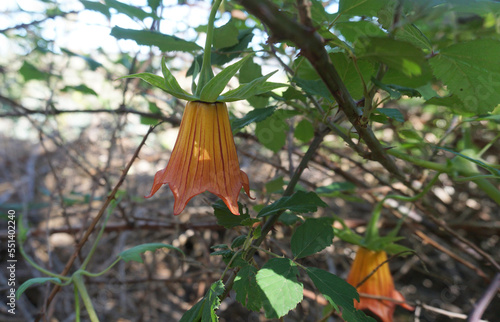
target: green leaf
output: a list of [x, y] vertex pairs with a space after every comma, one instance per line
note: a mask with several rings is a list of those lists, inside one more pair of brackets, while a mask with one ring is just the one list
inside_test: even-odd
[[138, 74], [133, 74], [120, 77], [119, 79], [128, 78], [139, 78], [156, 87], [161, 89], [166, 92], [180, 99], [188, 100], [189, 101], [194, 101], [198, 98], [193, 95], [188, 94], [185, 91], [179, 92], [170, 87], [166, 80], [160, 76], [154, 74], [148, 73], [140, 73]]
[[241, 226], [243, 220], [250, 218], [249, 214], [243, 211], [241, 204], [238, 203], [240, 215], [239, 216], [232, 214], [225, 204], [222, 200], [219, 200], [212, 205], [214, 210], [214, 214], [217, 219], [217, 224], [222, 226], [226, 228], [226, 229], [230, 229], [237, 226]]
[[267, 182], [265, 185], [265, 192], [269, 194], [275, 192], [282, 191], [283, 189], [284, 184], [285, 184], [282, 176]]
[[433, 105], [449, 107], [451, 110], [460, 114], [466, 114], [470, 113], [458, 96], [453, 94], [448, 96], [442, 97], [436, 97], [438, 96], [428, 99], [430, 100], [425, 101], [425, 104], [429, 105]]
[[250, 124], [256, 122], [260, 122], [264, 120], [273, 114], [277, 106], [270, 106], [270, 107], [255, 109], [249, 112], [243, 117], [239, 119], [234, 120], [231, 125], [233, 133], [237, 132], [241, 129]]
[[218, 318], [214, 311], [219, 307], [220, 303], [219, 296], [223, 294], [224, 290], [224, 286], [223, 281], [219, 280], [212, 284], [210, 288], [204, 298], [205, 302], [203, 306], [202, 315], [202, 321], [218, 321]]
[[73, 86], [65, 86], [62, 90], [61, 88], [61, 92], [65, 92], [76, 91], [86, 94], [97, 96], [97, 94], [94, 90], [83, 84], [79, 84], [81, 85]]
[[238, 88], [229, 91], [223, 94], [217, 98], [217, 101], [228, 102], [247, 99], [251, 98], [253, 96], [265, 93], [280, 87], [284, 87], [289, 85], [277, 83], [267, 82], [265, 81], [276, 72], [277, 71], [275, 71], [263, 76], [258, 78], [249, 83], [240, 85]]
[[39, 70], [39, 69], [30, 63], [26, 61], [24, 61], [24, 62], [20, 69], [19, 68], [19, 72], [23, 77], [26, 82], [30, 80], [47, 80], [50, 76], [50, 74]]
[[50, 282], [59, 285], [63, 284], [59, 278], [49, 277], [40, 277], [38, 278], [33, 278], [26, 281], [21, 285], [19, 287], [16, 291], [16, 299], [19, 299], [22, 294], [31, 286], [37, 284], [42, 284], [46, 282]]
[[352, 182], [345, 181], [347, 182], [334, 182], [331, 184], [327, 186], [318, 187], [315, 192], [320, 196], [331, 197], [337, 196], [340, 192], [350, 192], [355, 191], [356, 187]]
[[317, 211], [318, 206], [322, 207], [326, 207], [328, 205], [320, 199], [316, 193], [312, 192], [298, 191], [291, 196], [289, 196], [280, 198], [279, 200], [263, 208], [259, 213], [257, 217], [261, 217], [268, 216], [277, 212], [288, 209], [294, 212], [302, 213], [313, 212]]
[[427, 64], [423, 51], [410, 43], [389, 38], [377, 37], [367, 37], [362, 39], [361, 44], [357, 48], [359, 51], [358, 59], [367, 59], [376, 61], [385, 64], [389, 67], [399, 71], [410, 77], [419, 76], [424, 74], [425, 65]]
[[[375, 72], [375, 67], [371, 62], [362, 60], [353, 61], [350, 57], [343, 53], [331, 53], [329, 56], [337, 71], [352, 97], [357, 100], [362, 98], [364, 95], [364, 90], [361, 78], [366, 82], [368, 81]], [[361, 77], [357, 70], [358, 68], [361, 75]]]
[[138, 45], [155, 46], [159, 47], [161, 51], [166, 52], [176, 51], [187, 52], [197, 51], [202, 48], [195, 43], [187, 41], [177, 37], [169, 35], [166, 35], [156, 31], [127, 29], [118, 27], [113, 27], [111, 31], [111, 35], [118, 39], [129, 39], [134, 40]]
[[378, 80], [372, 77], [371, 81], [378, 87], [382, 89], [390, 94], [391, 98], [398, 99], [400, 99], [402, 95], [406, 95], [410, 97], [420, 97], [421, 93], [417, 90], [413, 88], [407, 87], [391, 84], [385, 84]]
[[261, 65], [257, 64], [252, 60], [248, 60], [247, 62], [243, 64], [240, 70], [238, 77], [240, 84], [243, 84], [248, 83], [258, 78], [263, 76], [262, 74]]
[[413, 24], [406, 24], [401, 28], [396, 29], [395, 36], [396, 39], [404, 41], [411, 43], [416, 46], [429, 51], [432, 51], [432, 45], [427, 37], [423, 34], [421, 30]]
[[345, 39], [351, 43], [353, 43], [359, 39], [360, 37], [371, 36], [381, 37], [387, 34], [377, 25], [370, 21], [361, 20], [359, 21], [352, 21], [340, 22], [335, 25], [335, 29], [339, 30], [342, 35]]
[[256, 280], [257, 269], [250, 265], [246, 265], [239, 271], [234, 281], [233, 288], [236, 293], [236, 300], [248, 309], [254, 311], [259, 311], [262, 306], [262, 294]]
[[[360, 310], [356, 310], [354, 307], [354, 298], [359, 302], [359, 296], [355, 288], [339, 277], [324, 270], [314, 267], [307, 267], [306, 272], [318, 289], [338, 312], [342, 312], [342, 317], [346, 322], [374, 321], [373, 319], [369, 318]], [[340, 309], [341, 306], [342, 311]]]
[[229, 20], [226, 24], [218, 28], [214, 28], [213, 45], [216, 49], [219, 49], [233, 46], [238, 44], [238, 35], [239, 33], [237, 28], [235, 25], [233, 20]]
[[162, 59], [162, 74], [163, 74], [166, 85], [167, 88], [171, 89], [172, 92], [180, 93], [184, 95], [190, 96], [191, 95], [184, 90], [183, 90], [175, 78], [171, 73], [166, 64], [165, 58], [163, 56]]
[[201, 321], [202, 311], [203, 308], [205, 303], [205, 298], [204, 298], [199, 301], [184, 314], [179, 321], [180, 322], [196, 322]]
[[246, 235], [241, 235], [235, 238], [234, 238], [231, 244], [231, 249], [235, 249], [242, 246], [244, 243], [247, 237]]
[[377, 108], [376, 111], [382, 114], [399, 122], [404, 122], [405, 120], [403, 114], [398, 109], [392, 108]]
[[329, 100], [327, 101], [333, 104], [334, 100], [332, 95], [324, 83], [321, 79], [309, 80], [296, 77], [295, 76], [292, 80], [294, 82], [307, 93], [310, 95], [316, 95]]
[[297, 281], [298, 270], [296, 264], [289, 259], [285, 258], [272, 258], [259, 270], [256, 276], [256, 280], [258, 285], [262, 291], [262, 300], [266, 318], [280, 318], [296, 307], [296, 306], [303, 298], [303, 285]]
[[143, 20], [148, 17], [153, 17], [156, 19], [160, 19], [154, 14], [145, 12], [145, 11], [137, 7], [132, 6], [115, 0], [105, 0], [106, 5], [117, 10], [119, 13], [123, 13], [131, 18], [136, 18], [140, 20]]
[[183, 254], [184, 255], [183, 251], [178, 248], [168, 244], [158, 243], [146, 243], [148, 244], [143, 244], [135, 246], [131, 248], [120, 253], [119, 256], [126, 262], [133, 261], [143, 263], [143, 261], [140, 255], [148, 251], [154, 251], [161, 248], [165, 248], [175, 250]]
[[109, 7], [99, 2], [95, 1], [80, 0], [80, 2], [84, 5], [85, 9], [93, 11], [96, 11], [104, 15], [108, 18], [112, 17], [109, 11]]
[[286, 141], [286, 131], [288, 127], [287, 123], [285, 122], [283, 114], [277, 113], [279, 111], [275, 111], [272, 115], [257, 123], [255, 133], [260, 143], [272, 151], [277, 152], [285, 145]]
[[478, 39], [472, 41], [456, 44], [443, 49], [434, 57], [430, 60], [430, 64], [436, 77], [442, 80], [452, 94], [456, 95], [461, 100], [466, 111], [471, 113], [484, 114], [493, 110], [500, 103], [500, 65], [497, 60], [500, 56], [500, 41], [491, 39]]
[[314, 136], [314, 127], [310, 121], [305, 119], [304, 119], [299, 122], [295, 128], [294, 133], [294, 137], [301, 141], [305, 143], [310, 141]]
[[378, 10], [387, 5], [390, 2], [387, 0], [339, 0], [339, 8], [338, 15], [361, 16], [377, 16]]
[[331, 245], [333, 242], [334, 235], [333, 224], [333, 218], [307, 218], [305, 223], [298, 227], [291, 237], [291, 250], [296, 260], [316, 253]]
[[235, 63], [225, 68], [207, 83], [202, 89], [200, 95], [200, 100], [206, 102], [215, 102], [230, 80], [236, 73], [245, 62], [253, 56], [251, 55], [247, 55], [242, 59]]

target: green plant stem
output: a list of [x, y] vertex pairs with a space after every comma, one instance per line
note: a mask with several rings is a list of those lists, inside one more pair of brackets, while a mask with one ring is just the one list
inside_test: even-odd
[[384, 202], [388, 199], [394, 199], [403, 201], [408, 202], [413, 202], [423, 197], [434, 185], [437, 181], [441, 172], [438, 172], [428, 184], [416, 195], [411, 197], [399, 195], [387, 195], [380, 201], [376, 205], [371, 218], [367, 227], [365, 238], [365, 242], [368, 246], [372, 242], [379, 237], [378, 228], [378, 222], [380, 218], [381, 212]]
[[90, 320], [93, 322], [99, 322], [99, 319], [96, 313], [92, 303], [89, 295], [86, 289], [81, 272], [75, 272], [73, 275], [73, 282], [77, 289], [89, 315]]
[[33, 267], [42, 273], [51, 277], [58, 278], [63, 281], [69, 281], [70, 279], [69, 277], [57, 274], [50, 271], [40, 266], [36, 263], [25, 253], [23, 245], [20, 241], [19, 244], [18, 242], [20, 252], [24, 259]]
[[[391, 155], [403, 160], [407, 161], [411, 163], [428, 169], [435, 170], [439, 172], [449, 173], [452, 169], [447, 165], [425, 160], [420, 159], [401, 152], [394, 149], [391, 149], [386, 152]], [[494, 185], [485, 178], [473, 178], [480, 173], [459, 172], [459, 174], [468, 177], [472, 177], [471, 180], [493, 200], [500, 205], [500, 190]]]
[[75, 322], [80, 322], [80, 301], [78, 290], [78, 289], [75, 284], [73, 286], [74, 290], [75, 308]]
[[[107, 223], [110, 216], [115, 207], [113, 207], [111, 207], [108, 211], [106, 216], [105, 217], [101, 227], [97, 236], [94, 242], [81, 267], [82, 270], [85, 270], [96, 249], [99, 242], [102, 236]], [[117, 201], [116, 203], [113, 199], [112, 204], [116, 207]]]
[[121, 257], [118, 257], [112, 264], [102, 271], [98, 273], [91, 273], [87, 271], [81, 271], [81, 274], [86, 276], [93, 277], [97, 277], [101, 276], [106, 273], [118, 263], [121, 259]]
[[214, 1], [209, 17], [207, 28], [206, 40], [204, 50], [202, 65], [200, 72], [200, 77], [196, 89], [196, 96], [200, 95], [203, 88], [214, 76], [213, 71], [211, 65], [211, 52], [213, 39], [214, 23], [216, 14], [222, 0], [214, 0]]

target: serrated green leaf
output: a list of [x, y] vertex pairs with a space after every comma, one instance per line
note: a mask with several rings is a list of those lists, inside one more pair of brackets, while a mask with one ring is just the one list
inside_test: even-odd
[[[306, 272], [318, 289], [338, 312], [342, 312], [342, 318], [347, 322], [374, 321], [374, 320], [368, 317], [360, 310], [356, 310], [354, 307], [354, 299], [359, 302], [359, 296], [355, 288], [339, 277], [324, 270], [314, 267], [307, 267]], [[340, 309], [341, 306], [342, 311]]]
[[99, 2], [95, 1], [80, 0], [80, 2], [84, 5], [85, 9], [93, 11], [96, 11], [104, 15], [108, 18], [112, 17], [109, 11], [109, 7]]
[[231, 127], [234, 134], [244, 127], [252, 123], [262, 121], [274, 113], [276, 106], [270, 106], [270, 107], [255, 109], [247, 113], [243, 118], [237, 119], [232, 122]]
[[37, 284], [42, 284], [46, 282], [50, 282], [59, 285], [63, 284], [59, 278], [49, 277], [40, 277], [38, 278], [33, 278], [26, 281], [21, 285], [19, 287], [16, 291], [16, 299], [19, 299], [22, 294], [31, 286]]
[[342, 35], [345, 39], [351, 43], [353, 43], [361, 37], [370, 36], [374, 36], [381, 37], [387, 34], [382, 30], [377, 25], [370, 21], [361, 20], [359, 21], [352, 21], [340, 22], [335, 25], [335, 29], [339, 30]]
[[262, 76], [262, 66], [256, 63], [252, 60], [248, 60], [247, 62], [243, 64], [240, 70], [238, 77], [240, 84], [243, 84], [248, 83]]
[[444, 106], [448, 107], [453, 111], [462, 114], [469, 114], [472, 112], [468, 112], [468, 108], [464, 106], [464, 103], [458, 97], [458, 96], [453, 94], [448, 96], [442, 97], [433, 97], [426, 101], [425, 100], [425, 104], [430, 105]]
[[105, 0], [106, 5], [117, 10], [119, 13], [123, 13], [131, 18], [136, 18], [140, 20], [143, 20], [148, 17], [152, 17], [156, 19], [159, 19], [155, 14], [146, 12], [140, 8], [129, 5], [115, 0]]
[[[364, 95], [363, 81], [362, 83], [361, 78], [367, 83], [368, 81], [375, 72], [375, 66], [369, 61], [360, 60], [356, 61], [357, 69], [354, 61], [344, 53], [331, 53], [329, 56], [337, 71], [352, 97], [357, 100], [362, 98]], [[358, 72], [358, 68], [361, 75], [361, 77]]]
[[402, 95], [406, 95], [410, 97], [420, 97], [421, 95], [419, 91], [415, 89], [408, 87], [401, 86], [392, 84], [385, 84], [378, 80], [372, 77], [371, 81], [378, 87], [382, 89], [390, 94], [391, 98], [396, 99], [400, 99]]
[[179, 321], [180, 322], [197, 322], [201, 321], [202, 311], [203, 308], [205, 303], [205, 299], [204, 298], [199, 301], [185, 313], [184, 314]]
[[296, 306], [303, 298], [303, 285], [297, 281], [298, 270], [296, 264], [289, 259], [285, 258], [272, 258], [259, 270], [256, 276], [256, 280], [258, 285], [262, 291], [262, 300], [266, 318], [280, 318], [296, 307]]
[[240, 247], [244, 244], [247, 237], [246, 235], [241, 235], [235, 238], [234, 238], [231, 244], [231, 249], [234, 249]]
[[113, 27], [111, 31], [111, 35], [118, 39], [129, 39], [134, 40], [138, 45], [155, 46], [159, 47], [161, 51], [166, 52], [174, 51], [189, 52], [196, 51], [202, 49], [197, 44], [171, 35], [166, 35], [156, 31], [127, 29], [118, 27]]
[[204, 298], [205, 302], [203, 306], [201, 320], [202, 322], [209, 321], [215, 322], [218, 321], [218, 318], [214, 311], [219, 307], [220, 303], [219, 297], [224, 291], [224, 286], [223, 281], [219, 280], [214, 283], [211, 286]]
[[239, 216], [232, 214], [225, 204], [222, 200], [219, 200], [212, 205], [214, 210], [214, 214], [217, 219], [217, 224], [222, 226], [226, 228], [226, 229], [230, 229], [237, 226], [241, 226], [243, 220], [250, 218], [249, 214], [243, 212], [242, 205], [238, 202], [239, 211], [240, 215]]
[[262, 306], [262, 293], [258, 285], [256, 279], [257, 269], [250, 265], [246, 265], [240, 269], [234, 281], [233, 288], [236, 293], [236, 300], [248, 309], [254, 311], [259, 311]]
[[398, 109], [392, 108], [377, 108], [376, 111], [382, 114], [399, 122], [404, 122], [405, 120], [403, 114]]
[[314, 136], [314, 127], [310, 121], [305, 119], [304, 119], [299, 122], [295, 128], [294, 133], [294, 137], [301, 141], [305, 143], [310, 141]]
[[154, 86], [159, 88], [168, 93], [180, 99], [188, 100], [189, 101], [194, 101], [198, 99], [193, 95], [188, 94], [184, 91], [180, 92], [173, 90], [165, 80], [163, 77], [154, 74], [148, 73], [140, 73], [138, 74], [133, 74], [120, 77], [119, 79], [128, 78], [139, 78]]
[[291, 196], [289, 196], [280, 198], [279, 200], [263, 208], [259, 213], [257, 217], [261, 217], [268, 216], [277, 212], [287, 209], [291, 211], [300, 213], [313, 212], [317, 211], [317, 207], [325, 207], [328, 205], [320, 199], [316, 193], [311, 192], [298, 191]]
[[178, 248], [168, 244], [160, 243], [148, 243], [146, 244], [138, 245], [131, 248], [120, 253], [119, 256], [126, 262], [133, 261], [143, 263], [143, 261], [140, 255], [148, 251], [152, 251], [153, 252], [158, 249], [165, 248], [175, 250], [179, 252], [184, 255], [184, 252]]
[[387, 0], [339, 0], [339, 8], [338, 15], [361, 16], [377, 16], [378, 10], [387, 5], [390, 2]]
[[334, 233], [333, 226], [333, 218], [307, 218], [305, 223], [298, 227], [291, 237], [291, 249], [295, 259], [306, 257], [314, 254], [333, 244]]
[[218, 28], [214, 28], [213, 45], [216, 49], [219, 49], [229, 47], [236, 45], [238, 42], [238, 30], [233, 21], [234, 20], [229, 20], [226, 24]]
[[500, 103], [500, 64], [498, 64], [498, 57], [500, 57], [500, 41], [491, 39], [478, 39], [467, 42], [455, 44], [441, 50], [439, 54], [430, 59], [430, 64], [436, 77], [441, 79], [451, 93], [455, 95], [463, 102], [463, 106], [468, 113], [484, 114], [493, 110]]
[[213, 78], [201, 89], [200, 96], [200, 100], [206, 102], [215, 102], [224, 89], [227, 85], [230, 80], [236, 73], [245, 62], [253, 56], [251, 55], [247, 55], [242, 59], [235, 63], [225, 68]]
[[432, 46], [428, 38], [424, 35], [420, 29], [413, 24], [405, 24], [402, 28], [398, 28], [395, 33], [395, 38], [399, 40], [409, 42], [416, 46], [429, 51], [432, 51]]
[[367, 37], [361, 39], [360, 45], [357, 48], [359, 52], [358, 59], [370, 59], [385, 64], [390, 68], [400, 71], [409, 77], [419, 76], [424, 74], [425, 65], [427, 64], [424, 54], [421, 49], [410, 43], [389, 38], [383, 37]]
[[294, 82], [307, 93], [310, 95], [316, 95], [326, 99], [331, 103], [335, 102], [334, 101], [333, 97], [328, 89], [324, 83], [321, 79], [317, 79], [313, 80], [302, 79], [298, 77], [294, 77], [292, 81]]

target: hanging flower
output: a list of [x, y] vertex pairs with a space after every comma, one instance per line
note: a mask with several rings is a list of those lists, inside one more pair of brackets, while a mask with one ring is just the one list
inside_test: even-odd
[[179, 133], [170, 159], [166, 168], [157, 172], [154, 178], [154, 182], [150, 193], [146, 198], [153, 196], [163, 184], [168, 184], [175, 197], [174, 215], [180, 214], [191, 198], [205, 191], [209, 191], [221, 198], [233, 214], [239, 215], [237, 199], [242, 187], [244, 188], [247, 195], [249, 195], [249, 179], [245, 172], [240, 170], [234, 141], [229, 122], [227, 108], [225, 103], [209, 103], [194, 101], [187, 103], [181, 123]]
[[[402, 294], [395, 289], [393, 279], [387, 262], [387, 255], [385, 251], [375, 251], [360, 247], [357, 253], [346, 282], [356, 287], [359, 283], [363, 283], [357, 287], [357, 292], [377, 296], [391, 298], [398, 301], [404, 301]], [[360, 294], [360, 302], [355, 301], [355, 308], [363, 310], [369, 310], [379, 317], [384, 322], [389, 322], [393, 321], [393, 315], [395, 308], [398, 303], [386, 300], [375, 299], [364, 297]], [[404, 303], [399, 305], [410, 311], [414, 308]], [[367, 278], [371, 273], [372, 275]]]

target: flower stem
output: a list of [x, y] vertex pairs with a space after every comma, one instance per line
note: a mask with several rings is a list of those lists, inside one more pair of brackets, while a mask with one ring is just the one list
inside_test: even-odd
[[195, 95], [199, 96], [203, 88], [214, 76], [211, 65], [211, 51], [213, 39], [214, 23], [216, 14], [222, 0], [214, 0], [214, 2], [210, 14], [207, 29], [206, 39], [203, 58], [200, 74], [199, 80], [197, 86]]
[[89, 295], [84, 284], [82, 275], [80, 273], [76, 272], [73, 275], [73, 281], [80, 294], [80, 295], [89, 315], [90, 320], [93, 322], [99, 322], [99, 319], [96, 313], [92, 303]]

